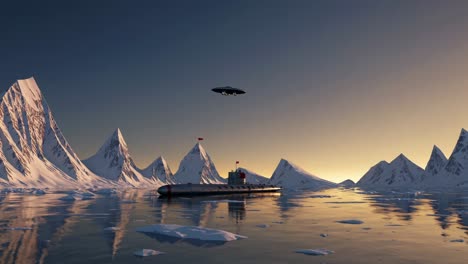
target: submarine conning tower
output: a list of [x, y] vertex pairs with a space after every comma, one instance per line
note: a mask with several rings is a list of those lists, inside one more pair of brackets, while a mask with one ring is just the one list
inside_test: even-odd
[[228, 185], [245, 185], [246, 183], [246, 174], [238, 169], [237, 169], [234, 171], [229, 172], [228, 177]]

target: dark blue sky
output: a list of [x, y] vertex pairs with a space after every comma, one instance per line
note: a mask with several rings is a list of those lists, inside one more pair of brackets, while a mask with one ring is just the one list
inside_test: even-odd
[[[247, 167], [269, 176], [280, 158], [287, 158], [309, 170], [330, 179], [355, 178], [362, 174], [376, 161], [407, 151], [418, 161], [425, 161], [434, 142], [440, 144], [443, 150], [450, 151], [459, 129], [467, 123], [453, 114], [462, 109], [452, 106], [462, 88], [463, 73], [456, 70], [465, 67], [468, 2], [462, 1], [217, 1], [12, 1], [0, 3], [0, 84], [5, 90], [18, 78], [35, 77], [67, 138], [82, 159], [92, 155], [117, 126], [121, 128], [136, 162], [141, 168], [159, 155], [165, 155], [173, 169], [199, 136], [207, 138], [204, 144], [224, 176], [234, 160], [240, 160]], [[448, 116], [457, 120], [445, 125], [450, 131], [435, 131], [441, 138], [430, 136], [410, 147], [405, 143], [433, 124], [416, 121], [435, 114], [416, 110], [435, 103], [442, 88], [453, 94], [434, 110], [442, 120]], [[210, 92], [211, 87], [229, 85], [247, 90], [245, 97], [227, 98]], [[362, 155], [355, 155], [353, 149], [366, 148]], [[393, 139], [391, 144], [383, 142], [379, 137]], [[426, 102], [420, 102], [421, 94], [427, 94]], [[448, 79], [454, 84], [447, 88]], [[460, 67], [447, 68], [455, 63]]]

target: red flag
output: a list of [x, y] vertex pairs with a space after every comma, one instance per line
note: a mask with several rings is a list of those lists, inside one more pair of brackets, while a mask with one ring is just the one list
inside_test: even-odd
[[236, 164], [239, 164], [239, 161], [236, 161]]
[[198, 139], [199, 141], [204, 139], [199, 137]]

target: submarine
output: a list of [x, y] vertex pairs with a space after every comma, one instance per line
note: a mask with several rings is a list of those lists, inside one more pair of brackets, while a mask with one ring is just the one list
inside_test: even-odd
[[229, 194], [240, 193], [252, 193], [277, 192], [282, 190], [282, 188], [278, 186], [265, 184], [246, 184], [246, 177], [245, 173], [237, 169], [234, 171], [229, 172], [228, 179], [228, 184], [194, 184], [190, 183], [184, 184], [173, 184], [161, 186], [157, 191], [161, 196], [184, 196], [207, 195]]

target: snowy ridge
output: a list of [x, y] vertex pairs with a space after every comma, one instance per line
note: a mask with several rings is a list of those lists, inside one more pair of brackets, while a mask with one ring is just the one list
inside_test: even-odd
[[94, 186], [107, 183], [91, 172], [79, 159], [62, 134], [47, 103], [33, 78], [19, 80], [10, 87], [1, 97], [0, 106], [0, 176], [3, 185], [25, 186], [32, 187], [68, 187], [78, 185]]
[[392, 187], [397, 188], [404, 188], [416, 186], [421, 183], [425, 171], [402, 154], [401, 154], [390, 163], [383, 161], [380, 162], [369, 170], [359, 181], [357, 185], [361, 187], [384, 188]]
[[243, 168], [239, 168], [240, 171], [245, 173], [246, 175], [246, 182], [250, 184], [262, 184], [266, 183], [269, 179], [269, 178], [260, 175], [247, 169]]
[[170, 184], [174, 183], [173, 174], [166, 161], [162, 156], [160, 156], [146, 168], [141, 171], [141, 174], [147, 178], [152, 179], [155, 181], [160, 181], [164, 183]]
[[279, 163], [272, 176], [268, 182], [270, 184], [282, 186], [284, 188], [314, 189], [328, 188], [337, 187], [337, 184], [320, 178], [305, 171], [298, 166], [282, 158]]
[[425, 178], [429, 177], [434, 176], [440, 173], [444, 173], [444, 170], [448, 162], [448, 160], [441, 150], [436, 146], [434, 145], [430, 158], [425, 168]]
[[211, 184], [226, 183], [226, 180], [220, 176], [216, 169], [216, 168], [210, 157], [200, 143], [197, 143], [187, 155], [183, 159], [180, 163], [178, 170], [174, 176], [174, 181], [177, 183]]
[[113, 134], [109, 137], [97, 152], [96, 154], [83, 161], [93, 172], [109, 180], [123, 184], [127, 184], [134, 187], [148, 187], [154, 184], [157, 185], [162, 185], [162, 183], [159, 179], [144, 177], [134, 163], [129, 153], [129, 151], [120, 129], [116, 129]]

